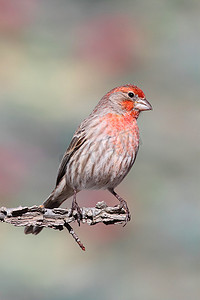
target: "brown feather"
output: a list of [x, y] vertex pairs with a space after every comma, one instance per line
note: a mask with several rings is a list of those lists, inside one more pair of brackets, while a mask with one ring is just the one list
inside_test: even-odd
[[56, 182], [56, 186], [59, 184], [65, 174], [67, 164], [74, 153], [83, 145], [86, 140], [84, 131], [81, 130], [80, 132], [79, 130], [73, 138], [62, 159], [61, 163], [59, 167], [58, 174]]

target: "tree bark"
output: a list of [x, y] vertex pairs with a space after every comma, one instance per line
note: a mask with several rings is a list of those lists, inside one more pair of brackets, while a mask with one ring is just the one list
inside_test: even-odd
[[[62, 230], [65, 223], [75, 222], [77, 214], [75, 210], [72, 217], [71, 215], [70, 217], [71, 209], [56, 208], [52, 209], [43, 208], [39, 206], [24, 207], [20, 207], [14, 208], [10, 208], [0, 207], [0, 221], [4, 222], [9, 223], [15, 226], [33, 226], [37, 225], [41, 227], [47, 227]], [[105, 202], [98, 202], [95, 207], [89, 208], [81, 207], [82, 215], [82, 223], [86, 223], [90, 225], [94, 225], [101, 222], [107, 225], [110, 224], [121, 224], [125, 222], [126, 216], [124, 209], [119, 209], [119, 206], [113, 207], [108, 207]]]
[[[68, 224], [76, 221], [78, 212], [74, 211], [71, 217], [71, 209], [67, 209], [59, 208], [50, 209], [44, 208], [40, 206], [22, 207], [21, 206], [16, 208], [12, 208], [0, 207], [0, 221], [5, 222], [11, 224], [15, 226], [35, 226], [46, 227], [59, 230], [64, 230], [62, 229], [67, 228], [69, 232], [73, 237], [82, 249], [85, 250], [85, 248], [73, 230], [73, 228]], [[121, 209], [117, 206], [113, 207], [108, 207], [105, 202], [98, 202], [95, 207], [89, 208], [81, 207], [82, 214], [82, 218], [81, 222], [86, 223], [90, 225], [94, 225], [98, 223], [103, 223], [107, 225], [112, 224], [123, 224], [126, 220], [126, 214], [123, 208]]]

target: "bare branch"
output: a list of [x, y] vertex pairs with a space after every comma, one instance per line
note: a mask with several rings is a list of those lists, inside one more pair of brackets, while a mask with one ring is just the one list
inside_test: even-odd
[[[71, 209], [56, 208], [52, 209], [43, 208], [39, 206], [25, 207], [21, 207], [14, 208], [10, 208], [0, 207], [0, 221], [4, 222], [9, 223], [15, 226], [34, 226], [47, 227], [62, 230], [66, 223], [70, 223], [76, 221], [76, 216], [77, 214], [75, 210], [72, 217], [71, 215], [70, 217]], [[90, 225], [94, 225], [101, 222], [107, 225], [110, 224], [120, 224], [124, 223], [126, 218], [126, 214], [124, 210], [119, 208], [119, 206], [113, 207], [108, 207], [105, 202], [98, 202], [95, 207], [89, 208], [81, 208], [83, 218], [82, 219], [82, 223], [86, 223]]]
[[[72, 217], [71, 215], [70, 217], [71, 209], [67, 209], [59, 208], [50, 209], [44, 208], [40, 206], [22, 207], [21, 206], [16, 208], [10, 208], [0, 207], [0, 221], [5, 222], [11, 224], [15, 226], [35, 226], [46, 227], [59, 230], [64, 230], [62, 229], [67, 228], [69, 232], [80, 246], [83, 251], [85, 248], [73, 230], [73, 228], [68, 224], [76, 221], [77, 217], [77, 213], [75, 210]], [[103, 223], [107, 225], [112, 224], [123, 224], [126, 220], [126, 214], [123, 208], [120, 209], [119, 206], [113, 207], [108, 207], [105, 202], [98, 202], [95, 207], [89, 208], [81, 207], [82, 215], [82, 223], [86, 223], [90, 225], [94, 225], [98, 223]]]

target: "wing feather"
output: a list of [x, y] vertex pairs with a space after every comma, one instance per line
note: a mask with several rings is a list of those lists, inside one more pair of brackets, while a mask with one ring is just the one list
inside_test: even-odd
[[56, 182], [56, 186], [58, 185], [65, 174], [67, 164], [74, 153], [83, 145], [86, 140], [85, 133], [83, 130], [78, 130], [80, 131], [77, 131], [72, 139], [72, 140], [63, 157], [59, 167], [58, 174]]

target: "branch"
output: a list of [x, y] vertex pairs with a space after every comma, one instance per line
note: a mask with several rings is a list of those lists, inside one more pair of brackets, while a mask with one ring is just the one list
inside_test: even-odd
[[[10, 208], [0, 207], [0, 221], [4, 222], [9, 223], [15, 226], [31, 226], [49, 227], [49, 228], [62, 230], [66, 223], [76, 222], [77, 211], [74, 211], [73, 216], [70, 217], [71, 209], [67, 209], [59, 208], [49, 209], [38, 206], [24, 207], [20, 207], [14, 208]], [[113, 207], [108, 207], [105, 202], [98, 202], [95, 207], [89, 208], [81, 207], [82, 215], [82, 223], [86, 223], [90, 225], [94, 225], [101, 222], [107, 225], [110, 224], [121, 224], [125, 222], [126, 218], [126, 214], [124, 210], [119, 208], [119, 206]]]
[[[82, 249], [85, 250], [84, 246], [80, 241], [78, 237], [73, 230], [73, 228], [68, 224], [76, 221], [78, 212], [74, 211], [72, 216], [70, 217], [71, 209], [67, 209], [59, 208], [50, 209], [44, 208], [40, 206], [22, 207], [21, 206], [16, 208], [10, 208], [0, 207], [0, 221], [5, 222], [11, 224], [15, 226], [33, 226], [48, 227], [57, 230], [63, 230], [65, 226], [73, 237]], [[126, 214], [123, 208], [120, 210], [119, 206], [113, 207], [108, 207], [105, 202], [98, 202], [95, 207], [89, 208], [81, 207], [82, 215], [82, 223], [86, 223], [90, 225], [94, 225], [101, 222], [107, 225], [112, 224], [123, 224], [126, 220]]]

